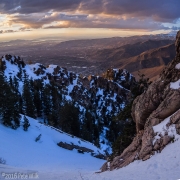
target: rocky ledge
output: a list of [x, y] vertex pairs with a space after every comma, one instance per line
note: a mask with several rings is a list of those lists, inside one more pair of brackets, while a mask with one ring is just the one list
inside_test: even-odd
[[[121, 155], [114, 158], [112, 162], [107, 162], [102, 166], [101, 170], [104, 171], [108, 170], [112, 170], [126, 166], [135, 160], [147, 160], [153, 155], [162, 151], [166, 145], [170, 143], [175, 141], [176, 134], [180, 134], [180, 79], [180, 31], [177, 33], [175, 45], [176, 49], [176, 56], [174, 60], [168, 64], [168, 65], [162, 72], [159, 78], [154, 82], [150, 85], [146, 92], [145, 92], [136, 98], [133, 104], [132, 111], [132, 117], [136, 124], [136, 128], [137, 134], [133, 141], [124, 151]], [[157, 131], [158, 127], [163, 127], [163, 131]]]

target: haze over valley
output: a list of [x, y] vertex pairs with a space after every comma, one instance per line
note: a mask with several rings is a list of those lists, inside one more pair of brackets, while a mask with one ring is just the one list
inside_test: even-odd
[[[175, 57], [174, 45], [175, 35], [161, 34], [159, 35], [149, 35], [126, 37], [117, 37], [98, 39], [92, 39], [72, 40], [66, 41], [53, 38], [54, 39], [49, 38], [43, 39], [43, 38], [35, 40], [15, 40], [7, 42], [0, 42], [0, 55], [8, 54], [19, 55], [27, 63], [41, 63], [47, 66], [50, 64], [55, 64], [66, 68], [71, 71], [87, 76], [93, 74], [100, 75], [105, 72], [109, 68], [115, 68], [126, 69], [137, 77], [138, 71], [144, 73], [148, 77], [154, 79], [166, 65]], [[151, 72], [154, 71], [154, 74]]]

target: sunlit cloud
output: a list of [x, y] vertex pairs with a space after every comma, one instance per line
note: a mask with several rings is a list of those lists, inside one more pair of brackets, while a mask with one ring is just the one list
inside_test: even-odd
[[179, 24], [180, 14], [179, 8], [180, 6], [180, 1], [178, 0], [168, 1], [170, 0], [154, 0], [148, 1], [140, 0], [136, 1], [132, 0], [67, 0], [30, 0], [0, 0], [0, 18], [1, 34], [9, 30], [9, 32], [30, 31], [38, 29], [44, 29], [45, 32], [47, 29], [80, 28], [84, 28], [113, 29], [130, 31], [135, 30], [148, 31], [152, 32], [155, 31], [178, 30], [180, 26]]

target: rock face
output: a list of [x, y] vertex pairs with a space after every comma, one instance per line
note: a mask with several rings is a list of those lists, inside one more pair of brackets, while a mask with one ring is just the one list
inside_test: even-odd
[[[108, 163], [104, 164], [101, 169], [103, 171], [107, 170], [111, 170], [123, 167], [129, 164], [135, 160], [146, 160], [150, 158], [156, 152], [161, 152], [166, 145], [173, 141], [176, 136], [170, 133], [170, 129], [175, 129], [177, 134], [180, 134], [180, 87], [173, 88], [172, 84], [180, 79], [180, 70], [177, 65], [180, 63], [180, 30], [177, 34], [175, 45], [176, 49], [176, 56], [174, 60], [164, 69], [159, 78], [153, 83], [149, 87], [146, 92], [145, 92], [136, 98], [133, 104], [132, 111], [132, 117], [136, 124], [137, 134], [130, 146], [127, 147], [121, 155], [115, 158], [110, 164]], [[157, 132], [154, 126], [159, 125], [163, 120], [165, 124], [165, 131]], [[167, 118], [170, 117], [168, 122]]]

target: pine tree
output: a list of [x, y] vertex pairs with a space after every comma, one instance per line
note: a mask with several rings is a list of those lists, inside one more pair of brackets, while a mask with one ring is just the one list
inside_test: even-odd
[[33, 98], [33, 92], [31, 91], [32, 87], [31, 88], [30, 83], [28, 79], [26, 78], [25, 77], [23, 88], [22, 98], [23, 102], [23, 112], [24, 114], [33, 118], [37, 117], [35, 115], [34, 105]]
[[51, 84], [51, 90], [52, 104], [51, 119], [48, 120], [51, 121], [52, 125], [53, 123], [55, 127], [58, 127], [59, 119], [58, 112], [59, 114], [60, 107], [60, 103], [58, 91], [57, 85], [56, 87], [53, 81]]
[[1, 108], [2, 123], [7, 126], [12, 127], [14, 129], [18, 128], [20, 124], [19, 107], [18, 108], [19, 104], [18, 103], [19, 101], [17, 92], [14, 92], [12, 88], [7, 82], [4, 77], [2, 73], [1, 72], [0, 79], [0, 88], [1, 90], [0, 95], [1, 105], [0, 110]]
[[19, 83], [17, 78], [15, 77], [17, 76], [14, 76], [13, 81], [13, 90], [18, 93], [19, 91]]
[[94, 135], [93, 130], [93, 126], [94, 122], [93, 124], [94, 119], [91, 113], [86, 109], [85, 118], [83, 122], [82, 129], [82, 138], [88, 141], [93, 142], [93, 133]]
[[48, 118], [50, 115], [52, 111], [52, 105], [51, 98], [50, 87], [49, 85], [45, 85], [42, 89], [42, 104], [43, 114], [45, 121], [49, 119]]
[[25, 115], [24, 117], [23, 126], [23, 130], [26, 131], [27, 131], [30, 125], [29, 121]]
[[36, 82], [35, 80], [33, 84], [34, 88], [33, 86], [34, 92], [34, 97], [33, 101], [35, 106], [35, 112], [37, 116], [38, 117], [42, 117], [42, 111], [43, 111], [42, 107], [43, 109], [42, 104], [42, 91], [43, 85], [41, 80], [36, 80]]
[[70, 103], [66, 103], [65, 105], [61, 107], [60, 114], [59, 113], [60, 117], [60, 120], [59, 125], [62, 130], [66, 132], [79, 137], [80, 135], [80, 130], [81, 124], [79, 120], [79, 110], [75, 105]]
[[0, 115], [2, 112], [2, 107], [3, 103], [5, 100], [4, 87], [5, 89], [5, 80], [3, 74], [2, 70], [1, 72], [0, 70], [0, 103], [1, 101], [0, 106]]

